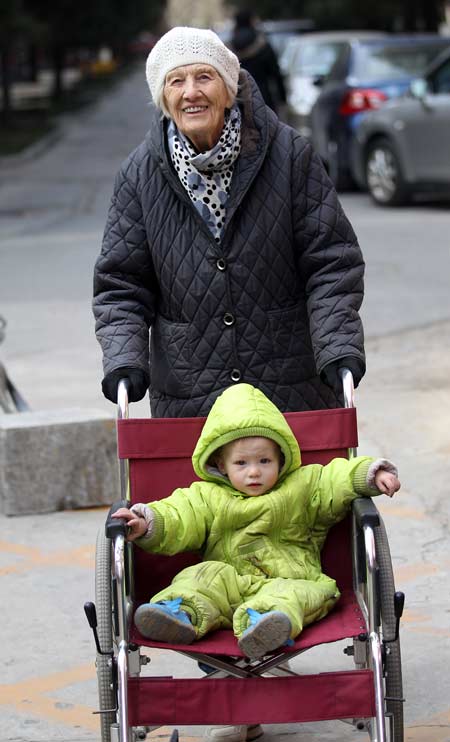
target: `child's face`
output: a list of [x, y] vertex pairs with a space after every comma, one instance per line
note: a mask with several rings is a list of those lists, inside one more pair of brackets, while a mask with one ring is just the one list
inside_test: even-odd
[[250, 437], [236, 440], [224, 446], [218, 464], [220, 472], [227, 475], [232, 486], [237, 490], [247, 495], [254, 496], [261, 495], [271, 490], [278, 480], [281, 458], [279, 446], [273, 441], [263, 437]]

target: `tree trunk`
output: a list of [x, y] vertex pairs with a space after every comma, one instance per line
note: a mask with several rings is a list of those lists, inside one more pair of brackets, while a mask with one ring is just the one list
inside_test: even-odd
[[52, 50], [52, 55], [54, 78], [52, 94], [52, 99], [55, 101], [60, 101], [63, 93], [63, 82], [62, 78], [64, 66], [64, 56], [65, 58], [64, 48], [59, 45], [55, 45]]
[[30, 42], [28, 49], [28, 60], [29, 78], [30, 82], [37, 82], [38, 76], [39, 67], [38, 60], [38, 48], [35, 42]]
[[1, 115], [3, 125], [8, 125], [10, 123], [12, 116], [11, 89], [10, 58], [10, 46], [5, 42], [0, 52], [0, 60], [2, 76], [2, 89], [3, 97]]
[[403, 31], [408, 32], [413, 32], [417, 30], [417, 0], [403, 0], [403, 10], [402, 14], [403, 18]]
[[438, 31], [441, 18], [441, 11], [442, 5], [441, 0], [403, 0], [403, 8], [404, 30], [412, 32], [423, 31], [434, 32]]
[[442, 19], [441, 14], [441, 10], [442, 6], [439, 0], [422, 0], [422, 11], [424, 23], [424, 27], [426, 31], [435, 32], [439, 31], [439, 26]]

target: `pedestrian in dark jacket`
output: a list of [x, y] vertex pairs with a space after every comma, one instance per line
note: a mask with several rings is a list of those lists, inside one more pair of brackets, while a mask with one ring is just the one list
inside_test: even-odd
[[242, 10], [235, 14], [235, 24], [230, 46], [239, 59], [242, 68], [248, 71], [254, 79], [258, 86], [266, 104], [276, 112], [280, 105], [286, 103], [286, 91], [283, 78], [279, 67], [277, 57], [272, 47], [264, 34], [255, 28], [253, 14], [247, 10]]
[[362, 323], [358, 314], [363, 295], [363, 259], [354, 233], [321, 162], [305, 139], [284, 123], [265, 104], [252, 78], [240, 69], [238, 59], [212, 31], [190, 28], [173, 28], [158, 41], [147, 59], [147, 77], [153, 99], [148, 136], [120, 168], [106, 225], [102, 250], [95, 267], [94, 304], [97, 337], [103, 349], [104, 367], [103, 392], [108, 399], [116, 401], [119, 378], [129, 378], [131, 402], [142, 398], [150, 386], [151, 412], [155, 417], [206, 416], [218, 395], [232, 383], [245, 381], [261, 389], [282, 411], [341, 407], [339, 367], [349, 366], [357, 386], [365, 370]]

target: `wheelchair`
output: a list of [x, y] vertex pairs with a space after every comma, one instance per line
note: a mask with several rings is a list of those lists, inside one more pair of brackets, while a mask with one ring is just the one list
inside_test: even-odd
[[[301, 723], [336, 719], [350, 723], [372, 742], [404, 742], [402, 673], [399, 629], [405, 594], [396, 592], [388, 540], [381, 516], [371, 498], [357, 498], [349, 515], [330, 530], [322, 552], [323, 571], [336, 580], [342, 596], [328, 616], [306, 627], [291, 647], [283, 647], [257, 661], [243, 657], [232, 631], [218, 630], [187, 646], [154, 642], [141, 636], [132, 621], [135, 608], [167, 584], [182, 569], [201, 560], [199, 554], [179, 554], [169, 557], [147, 553], [127, 541], [125, 521], [110, 518], [119, 507], [163, 498], [179, 486], [188, 486], [195, 478], [190, 458], [204, 422], [203, 418], [129, 419], [127, 381], [119, 382], [117, 429], [121, 500], [110, 508], [104, 529], [99, 530], [96, 546], [95, 603], [87, 602], [84, 609], [95, 638], [101, 742], [134, 742], [145, 739], [149, 732], [162, 726], [175, 727], [170, 742], [178, 739], [177, 726]], [[352, 374], [346, 369], [342, 375], [345, 404], [344, 408], [285, 414], [300, 444], [303, 464], [328, 462], [333, 458], [355, 456], [357, 443], [357, 426]], [[312, 674], [298, 674], [285, 662], [317, 646], [325, 645], [348, 639], [342, 670]], [[143, 652], [148, 648], [177, 652], [211, 669], [204, 677], [150, 676], [146, 667], [151, 658]]]

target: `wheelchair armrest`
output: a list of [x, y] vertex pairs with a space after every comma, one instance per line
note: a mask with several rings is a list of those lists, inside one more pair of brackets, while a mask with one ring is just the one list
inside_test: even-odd
[[380, 520], [378, 511], [371, 498], [367, 497], [361, 497], [354, 500], [352, 504], [352, 508], [356, 518], [357, 525], [361, 528], [365, 526], [369, 526], [372, 528], [379, 526]]
[[105, 534], [108, 539], [114, 540], [117, 536], [121, 535], [126, 539], [127, 527], [127, 521], [123, 518], [112, 518], [111, 516], [120, 508], [129, 508], [129, 503], [125, 500], [121, 500], [114, 503], [109, 510], [105, 525]]

